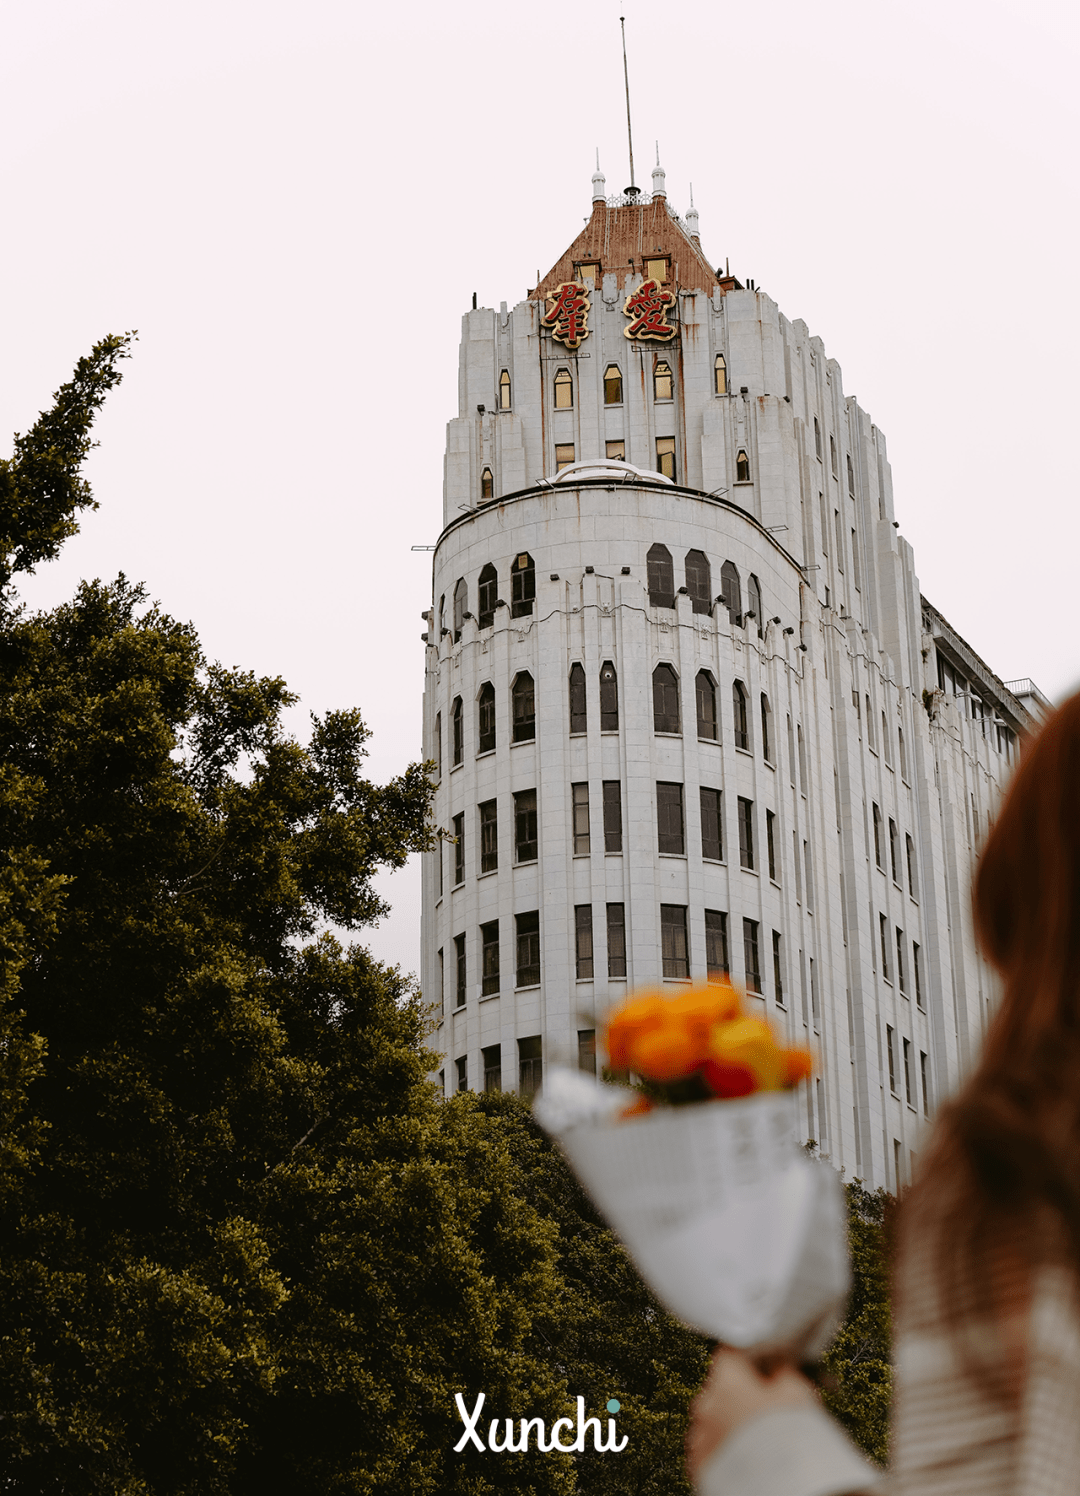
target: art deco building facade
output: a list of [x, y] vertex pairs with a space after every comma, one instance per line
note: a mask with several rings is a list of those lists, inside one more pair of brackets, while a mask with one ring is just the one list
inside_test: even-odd
[[436, 1009], [444, 1088], [534, 1088], [547, 1062], [595, 1065], [594, 1035], [608, 1007], [644, 983], [684, 984], [729, 969], [755, 1007], [819, 1057], [797, 1114], [799, 1131], [849, 1174], [892, 1188], [907, 1179], [923, 1120], [963, 1072], [984, 1031], [995, 987], [973, 944], [968, 896], [971, 861], [1041, 698], [1030, 682], [1002, 683], [921, 595], [912, 550], [898, 531], [884, 435], [843, 388], [840, 368], [802, 321], [790, 321], [764, 293], [712, 268], [702, 252], [694, 209], [682, 220], [669, 208], [659, 168], [651, 191], [608, 199], [598, 173], [588, 225], [531, 295], [511, 310], [474, 308], [463, 317], [458, 416], [448, 424], [444, 508], [427, 632], [424, 755], [437, 763], [436, 819], [454, 838], [424, 860], [422, 987]]

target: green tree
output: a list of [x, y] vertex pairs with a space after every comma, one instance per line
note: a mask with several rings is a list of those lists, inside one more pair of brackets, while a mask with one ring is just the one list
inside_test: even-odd
[[891, 1324], [889, 1290], [888, 1236], [893, 1198], [881, 1189], [870, 1193], [858, 1179], [845, 1184], [848, 1216], [848, 1234], [854, 1284], [844, 1320], [824, 1358], [828, 1389], [823, 1396], [826, 1405], [866, 1454], [882, 1466], [888, 1458], [888, 1429], [891, 1393]]

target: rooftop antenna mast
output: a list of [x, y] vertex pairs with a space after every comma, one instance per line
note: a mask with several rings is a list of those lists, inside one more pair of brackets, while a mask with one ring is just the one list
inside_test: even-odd
[[636, 194], [636, 191], [633, 157], [631, 117], [627, 59], [625, 37], [625, 17], [620, 17], [624, 66], [624, 77], [626, 97], [630, 171], [631, 182], [629, 191]]

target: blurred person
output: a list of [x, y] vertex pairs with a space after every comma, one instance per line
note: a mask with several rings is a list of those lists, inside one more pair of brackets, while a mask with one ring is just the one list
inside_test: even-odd
[[688, 1470], [702, 1496], [835, 1496], [858, 1492], [919, 1496], [1052, 1496], [1080, 1492], [1080, 694], [1069, 699], [1028, 744], [979, 861], [974, 888], [975, 929], [982, 951], [1001, 974], [1004, 992], [976, 1068], [955, 1099], [941, 1110], [920, 1168], [901, 1205], [894, 1282], [894, 1366], [891, 1468], [887, 1474], [868, 1463], [823, 1408], [812, 1385], [791, 1365], [765, 1374], [744, 1353], [721, 1347], [693, 1407], [687, 1446]]

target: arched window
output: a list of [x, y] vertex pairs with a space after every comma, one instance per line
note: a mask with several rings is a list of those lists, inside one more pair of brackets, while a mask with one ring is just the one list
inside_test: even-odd
[[717, 353], [714, 364], [715, 394], [722, 395], [727, 393], [727, 372], [725, 356], [721, 353]]
[[445, 594], [440, 596], [438, 608], [438, 615], [439, 633], [440, 639], [445, 630]]
[[478, 754], [494, 750], [496, 746], [495, 690], [491, 682], [485, 682], [481, 687], [478, 697]]
[[882, 746], [885, 762], [888, 766], [892, 767], [891, 746], [886, 711], [881, 711], [882, 739]]
[[848, 488], [849, 494], [853, 499], [855, 496], [855, 480], [852, 459], [850, 454], [846, 454], [846, 461]]
[[735, 745], [739, 749], [749, 750], [749, 740], [747, 702], [746, 690], [740, 681], [734, 681], [733, 686], [733, 698]]
[[696, 676], [695, 687], [697, 726], [697, 737], [715, 741], [718, 736], [715, 682], [709, 672], [701, 669]]
[[481, 496], [482, 500], [490, 500], [493, 496], [493, 477], [491, 469], [485, 466], [482, 472], [481, 483]]
[[908, 778], [907, 760], [906, 755], [904, 737], [902, 728], [898, 728], [898, 737], [900, 768], [902, 778], [906, 782]]
[[507, 369], [503, 369], [500, 374], [499, 385], [499, 401], [501, 410], [510, 410], [512, 406], [512, 393], [511, 378]]
[[685, 556], [685, 583], [692, 602], [692, 608], [695, 613], [710, 614], [712, 609], [711, 576], [710, 564], [705, 554], [699, 550], [691, 550]]
[[453, 626], [455, 643], [460, 640], [465, 616], [468, 609], [467, 595], [468, 591], [466, 580], [462, 578], [456, 583], [453, 596], [454, 616]]
[[533, 612], [536, 580], [534, 560], [529, 553], [519, 553], [511, 564], [511, 617], [530, 616]]
[[746, 482], [750, 481], [750, 469], [748, 457], [745, 449], [740, 448], [737, 455], [736, 466], [736, 482]]
[[771, 711], [766, 693], [761, 693], [760, 702], [761, 726], [761, 742], [763, 759], [767, 762], [772, 763], [772, 753], [770, 728], [771, 724]]
[[673, 397], [673, 376], [669, 363], [661, 359], [654, 367], [654, 401], [671, 401]]
[[796, 725], [798, 752], [799, 782], [800, 792], [805, 796], [807, 792], [807, 766], [804, 739], [801, 724]]
[[572, 377], [568, 369], [563, 367], [556, 372], [554, 383], [554, 404], [556, 409], [569, 409], [573, 407], [573, 386]]
[[720, 601], [726, 605], [731, 623], [737, 625], [742, 622], [742, 610], [741, 587], [738, 570], [733, 562], [726, 560], [721, 569], [721, 590]]
[[478, 624], [481, 629], [491, 626], [494, 620], [494, 613], [498, 590], [497, 573], [493, 564], [489, 563], [483, 567], [479, 576], [478, 593]]
[[837, 462], [835, 440], [831, 434], [829, 438], [830, 454], [830, 459], [831, 469], [833, 476], [837, 476]]
[[570, 730], [571, 734], [585, 733], [587, 729], [587, 695], [585, 671], [580, 663], [575, 662], [570, 668], [569, 684]]
[[654, 731], [658, 733], [680, 733], [679, 687], [678, 678], [672, 666], [668, 664], [659, 664], [653, 672], [653, 693]]
[[664, 545], [658, 543], [651, 546], [647, 554], [647, 576], [649, 601], [652, 606], [674, 608], [674, 577], [672, 557]]
[[753, 573], [748, 576], [748, 610], [753, 612], [759, 636], [763, 633], [763, 621], [762, 602], [759, 581]]
[[814, 429], [815, 449], [816, 455], [819, 460], [822, 458], [822, 443], [820, 425], [817, 417], [815, 415], [814, 420]]
[[600, 678], [600, 696], [601, 732], [617, 731], [619, 726], [618, 687], [616, 669], [611, 661], [605, 661], [601, 667]]
[[529, 741], [535, 739], [535, 691], [533, 678], [529, 672], [520, 672], [515, 678], [512, 689], [513, 742]]
[[611, 363], [605, 371], [603, 380], [604, 390], [604, 405], [620, 405], [623, 401], [622, 375], [617, 365]]
[[454, 699], [452, 707], [452, 762], [455, 767], [463, 762], [463, 704], [461, 696]]

